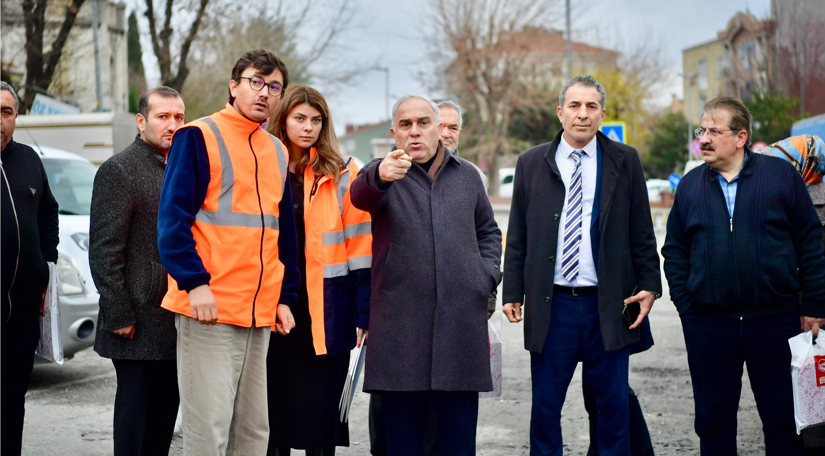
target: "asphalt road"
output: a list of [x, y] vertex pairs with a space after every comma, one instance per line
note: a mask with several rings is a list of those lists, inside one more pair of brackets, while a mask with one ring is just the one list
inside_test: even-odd
[[[100, 358], [93, 350], [85, 350], [62, 366], [44, 365], [36, 367], [27, 398], [27, 411], [23, 442], [25, 455], [112, 455], [112, 419], [116, 380], [111, 361]], [[656, 344], [650, 351], [632, 356], [630, 366], [630, 384], [637, 392], [645, 414], [657, 455], [699, 454], [698, 439], [693, 432], [693, 407], [692, 392], [680, 322], [666, 287], [663, 296], [656, 304], [650, 317]], [[481, 399], [477, 438], [479, 455], [529, 455], [530, 380], [529, 355], [523, 348], [522, 326], [504, 321], [502, 325], [503, 355], [503, 398]], [[582, 405], [580, 373], [576, 372], [571, 383], [563, 412], [562, 425], [567, 454], [585, 456], [589, 442], [586, 414]], [[744, 381], [739, 416], [739, 455], [765, 454], [761, 426], [746, 375]], [[354, 399], [350, 419], [351, 447], [338, 449], [337, 455], [369, 455], [367, 415], [368, 395], [359, 392]], [[181, 454], [181, 437], [176, 435], [170, 454]], [[661, 245], [664, 233], [657, 233]]]

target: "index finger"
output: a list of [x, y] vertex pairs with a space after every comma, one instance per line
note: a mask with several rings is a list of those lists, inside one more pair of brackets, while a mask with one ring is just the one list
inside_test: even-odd
[[398, 150], [392, 151], [388, 154], [388, 157], [396, 159], [400, 159], [403, 155], [406, 155], [405, 151], [401, 149], [396, 149]]

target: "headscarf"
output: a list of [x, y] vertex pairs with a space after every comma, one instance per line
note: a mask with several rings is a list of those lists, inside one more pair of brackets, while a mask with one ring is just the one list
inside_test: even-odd
[[807, 186], [822, 183], [825, 172], [825, 143], [819, 136], [806, 134], [787, 138], [779, 141], [767, 147], [760, 153], [777, 157], [785, 160], [791, 163], [800, 173]]

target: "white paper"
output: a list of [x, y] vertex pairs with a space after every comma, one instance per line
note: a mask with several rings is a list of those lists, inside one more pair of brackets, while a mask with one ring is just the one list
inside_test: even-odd
[[359, 379], [364, 366], [366, 349], [366, 344], [362, 343], [361, 347], [357, 347], [352, 350], [351, 355], [350, 363], [340, 401], [339, 400], [340, 419], [341, 423], [348, 422], [348, 415]]
[[40, 322], [40, 338], [35, 353], [43, 358], [61, 365], [64, 360], [63, 352], [61, 322], [57, 280], [56, 267], [55, 263], [47, 263], [49, 270], [49, 282], [41, 297]]

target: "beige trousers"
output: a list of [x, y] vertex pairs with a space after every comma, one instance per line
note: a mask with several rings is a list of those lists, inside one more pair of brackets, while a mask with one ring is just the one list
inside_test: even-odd
[[196, 456], [251, 455], [265, 455], [267, 451], [269, 432], [267, 397], [266, 359], [271, 331], [269, 327], [261, 328], [246, 328], [227, 324], [203, 325], [196, 320], [183, 315], [176, 315], [178, 384], [180, 392], [184, 454]]

